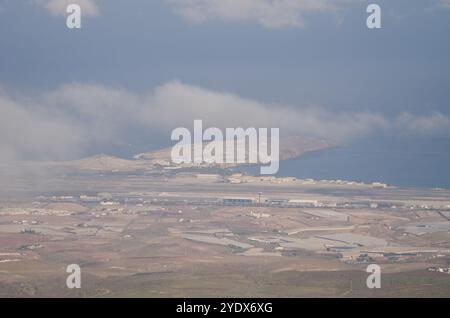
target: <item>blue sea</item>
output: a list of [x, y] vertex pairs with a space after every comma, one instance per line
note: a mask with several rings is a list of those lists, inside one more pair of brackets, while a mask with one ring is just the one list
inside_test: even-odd
[[[350, 145], [309, 153], [296, 159], [281, 162], [278, 176], [290, 176], [300, 178], [327, 179], [337, 179], [368, 182], [381, 182], [400, 186], [426, 188], [450, 188], [450, 140], [441, 140], [393, 139], [385, 138], [374, 140], [368, 140]], [[260, 170], [254, 167], [247, 167], [246, 171], [254, 173]]]

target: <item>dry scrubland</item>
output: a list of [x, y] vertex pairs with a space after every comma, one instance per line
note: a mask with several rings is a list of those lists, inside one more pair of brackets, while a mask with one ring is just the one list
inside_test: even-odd
[[[376, 184], [368, 185], [338, 181], [323, 181], [263, 178], [228, 173], [216, 174], [212, 171], [172, 170], [159, 167], [144, 172], [64, 170], [59, 166], [46, 175], [45, 181], [25, 178], [20, 182], [12, 183], [0, 201], [0, 296], [5, 297], [63, 297], [161, 297], [212, 296], [235, 297], [243, 296], [274, 297], [404, 297], [450, 297], [450, 274], [429, 270], [436, 267], [444, 270], [450, 266], [450, 223], [449, 219], [450, 191], [441, 189], [404, 189]], [[382, 290], [369, 290], [365, 284], [367, 276], [365, 269], [370, 262], [380, 264], [382, 271]], [[82, 289], [70, 291], [66, 286], [66, 266], [73, 263], [80, 264], [82, 271]]]

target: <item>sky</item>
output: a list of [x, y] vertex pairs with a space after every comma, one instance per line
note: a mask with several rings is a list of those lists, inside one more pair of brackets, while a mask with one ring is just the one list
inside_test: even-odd
[[[380, 137], [428, 140], [450, 140], [450, 0], [382, 0], [164, 0], [0, 0], [0, 160], [31, 159], [72, 159], [96, 153], [135, 153], [170, 144], [170, 132], [177, 127], [192, 127], [194, 119], [204, 119], [205, 126], [228, 127], [279, 127], [283, 135], [302, 135], [325, 139], [341, 144], [369, 141]], [[67, 29], [65, 8], [70, 3], [78, 3], [82, 9], [82, 29]], [[382, 8], [382, 29], [368, 30], [366, 6], [374, 1]]]

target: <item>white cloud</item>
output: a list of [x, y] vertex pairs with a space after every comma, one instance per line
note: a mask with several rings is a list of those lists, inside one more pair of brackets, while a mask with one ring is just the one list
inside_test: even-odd
[[111, 88], [95, 85], [75, 84], [65, 85], [55, 90], [35, 95], [29, 94], [13, 98], [0, 89], [0, 159], [28, 156], [57, 159], [82, 155], [86, 150], [106, 145], [110, 147], [120, 144], [134, 144], [137, 137], [150, 140], [154, 138], [163, 138], [162, 143], [170, 144], [170, 131], [178, 127], [186, 127], [192, 129], [194, 119], [203, 119], [205, 127], [253, 127], [280, 128], [283, 135], [300, 135], [326, 139], [337, 142], [343, 142], [375, 134], [381, 131], [395, 133], [413, 133], [423, 135], [450, 134], [450, 117], [439, 113], [434, 113], [424, 116], [416, 116], [409, 114], [402, 114], [391, 119], [379, 114], [363, 112], [332, 112], [315, 107], [297, 108], [278, 105], [271, 105], [243, 98], [233, 94], [213, 91], [175, 81], [162, 85], [147, 93], [137, 94], [118, 88]]
[[79, 149], [83, 141], [83, 134], [80, 134], [78, 129], [69, 124], [65, 118], [61, 118], [55, 114], [48, 114], [46, 107], [41, 111], [32, 109], [28, 104], [13, 100], [6, 96], [0, 95], [0, 159], [15, 159], [19, 156], [46, 156], [58, 158], [62, 153], [67, 154], [72, 153], [72, 150]]
[[147, 116], [151, 116], [155, 111], [159, 115], [156, 125], [167, 125], [167, 127], [191, 126], [194, 119], [203, 119], [205, 125], [218, 127], [223, 129], [227, 127], [280, 127], [285, 134], [297, 134], [332, 139], [338, 141], [347, 140], [355, 136], [363, 136], [385, 126], [385, 120], [379, 115], [368, 113], [332, 113], [316, 108], [307, 108], [297, 109], [280, 105], [270, 105], [242, 98], [236, 95], [220, 92], [215, 92], [178, 82], [171, 82], [156, 89], [151, 98], [152, 107], [147, 109]]
[[427, 136], [440, 135], [450, 135], [450, 117], [438, 112], [434, 112], [428, 115], [420, 116], [414, 116], [408, 113], [404, 113], [398, 116], [396, 124], [397, 124], [397, 129], [405, 133], [416, 135], [423, 135]]
[[66, 10], [68, 5], [73, 4], [78, 4], [81, 8], [83, 15], [88, 16], [98, 16], [98, 8], [94, 0], [37, 0], [37, 3], [45, 8], [51, 15], [58, 16], [66, 16], [67, 14]]
[[257, 23], [267, 28], [300, 27], [304, 26], [304, 15], [309, 13], [328, 12], [334, 12], [347, 4], [361, 1], [359, 0], [165, 0], [171, 5], [175, 12], [191, 23], [202, 23], [210, 20], [219, 19], [226, 21], [236, 21]]

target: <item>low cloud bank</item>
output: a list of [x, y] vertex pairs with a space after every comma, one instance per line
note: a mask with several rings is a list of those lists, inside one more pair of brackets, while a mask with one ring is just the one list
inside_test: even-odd
[[175, 81], [164, 84], [144, 94], [137, 94], [124, 89], [84, 84], [72, 84], [64, 85], [54, 90], [36, 94], [11, 95], [0, 89], [0, 161], [20, 159], [66, 159], [85, 155], [88, 149], [92, 149], [134, 144], [137, 138], [154, 142], [156, 138], [160, 144], [170, 144], [170, 132], [177, 127], [192, 128], [194, 119], [202, 119], [205, 127], [231, 128], [238, 127], [246, 128], [251, 127], [280, 128], [282, 135], [297, 135], [325, 139], [337, 143], [344, 143], [381, 133], [387, 133], [423, 136], [450, 136], [450, 117], [436, 111], [422, 116], [406, 113], [391, 117], [380, 114], [365, 112], [334, 112], [318, 107], [298, 107], [268, 104], [240, 97], [230, 93], [213, 91]]

